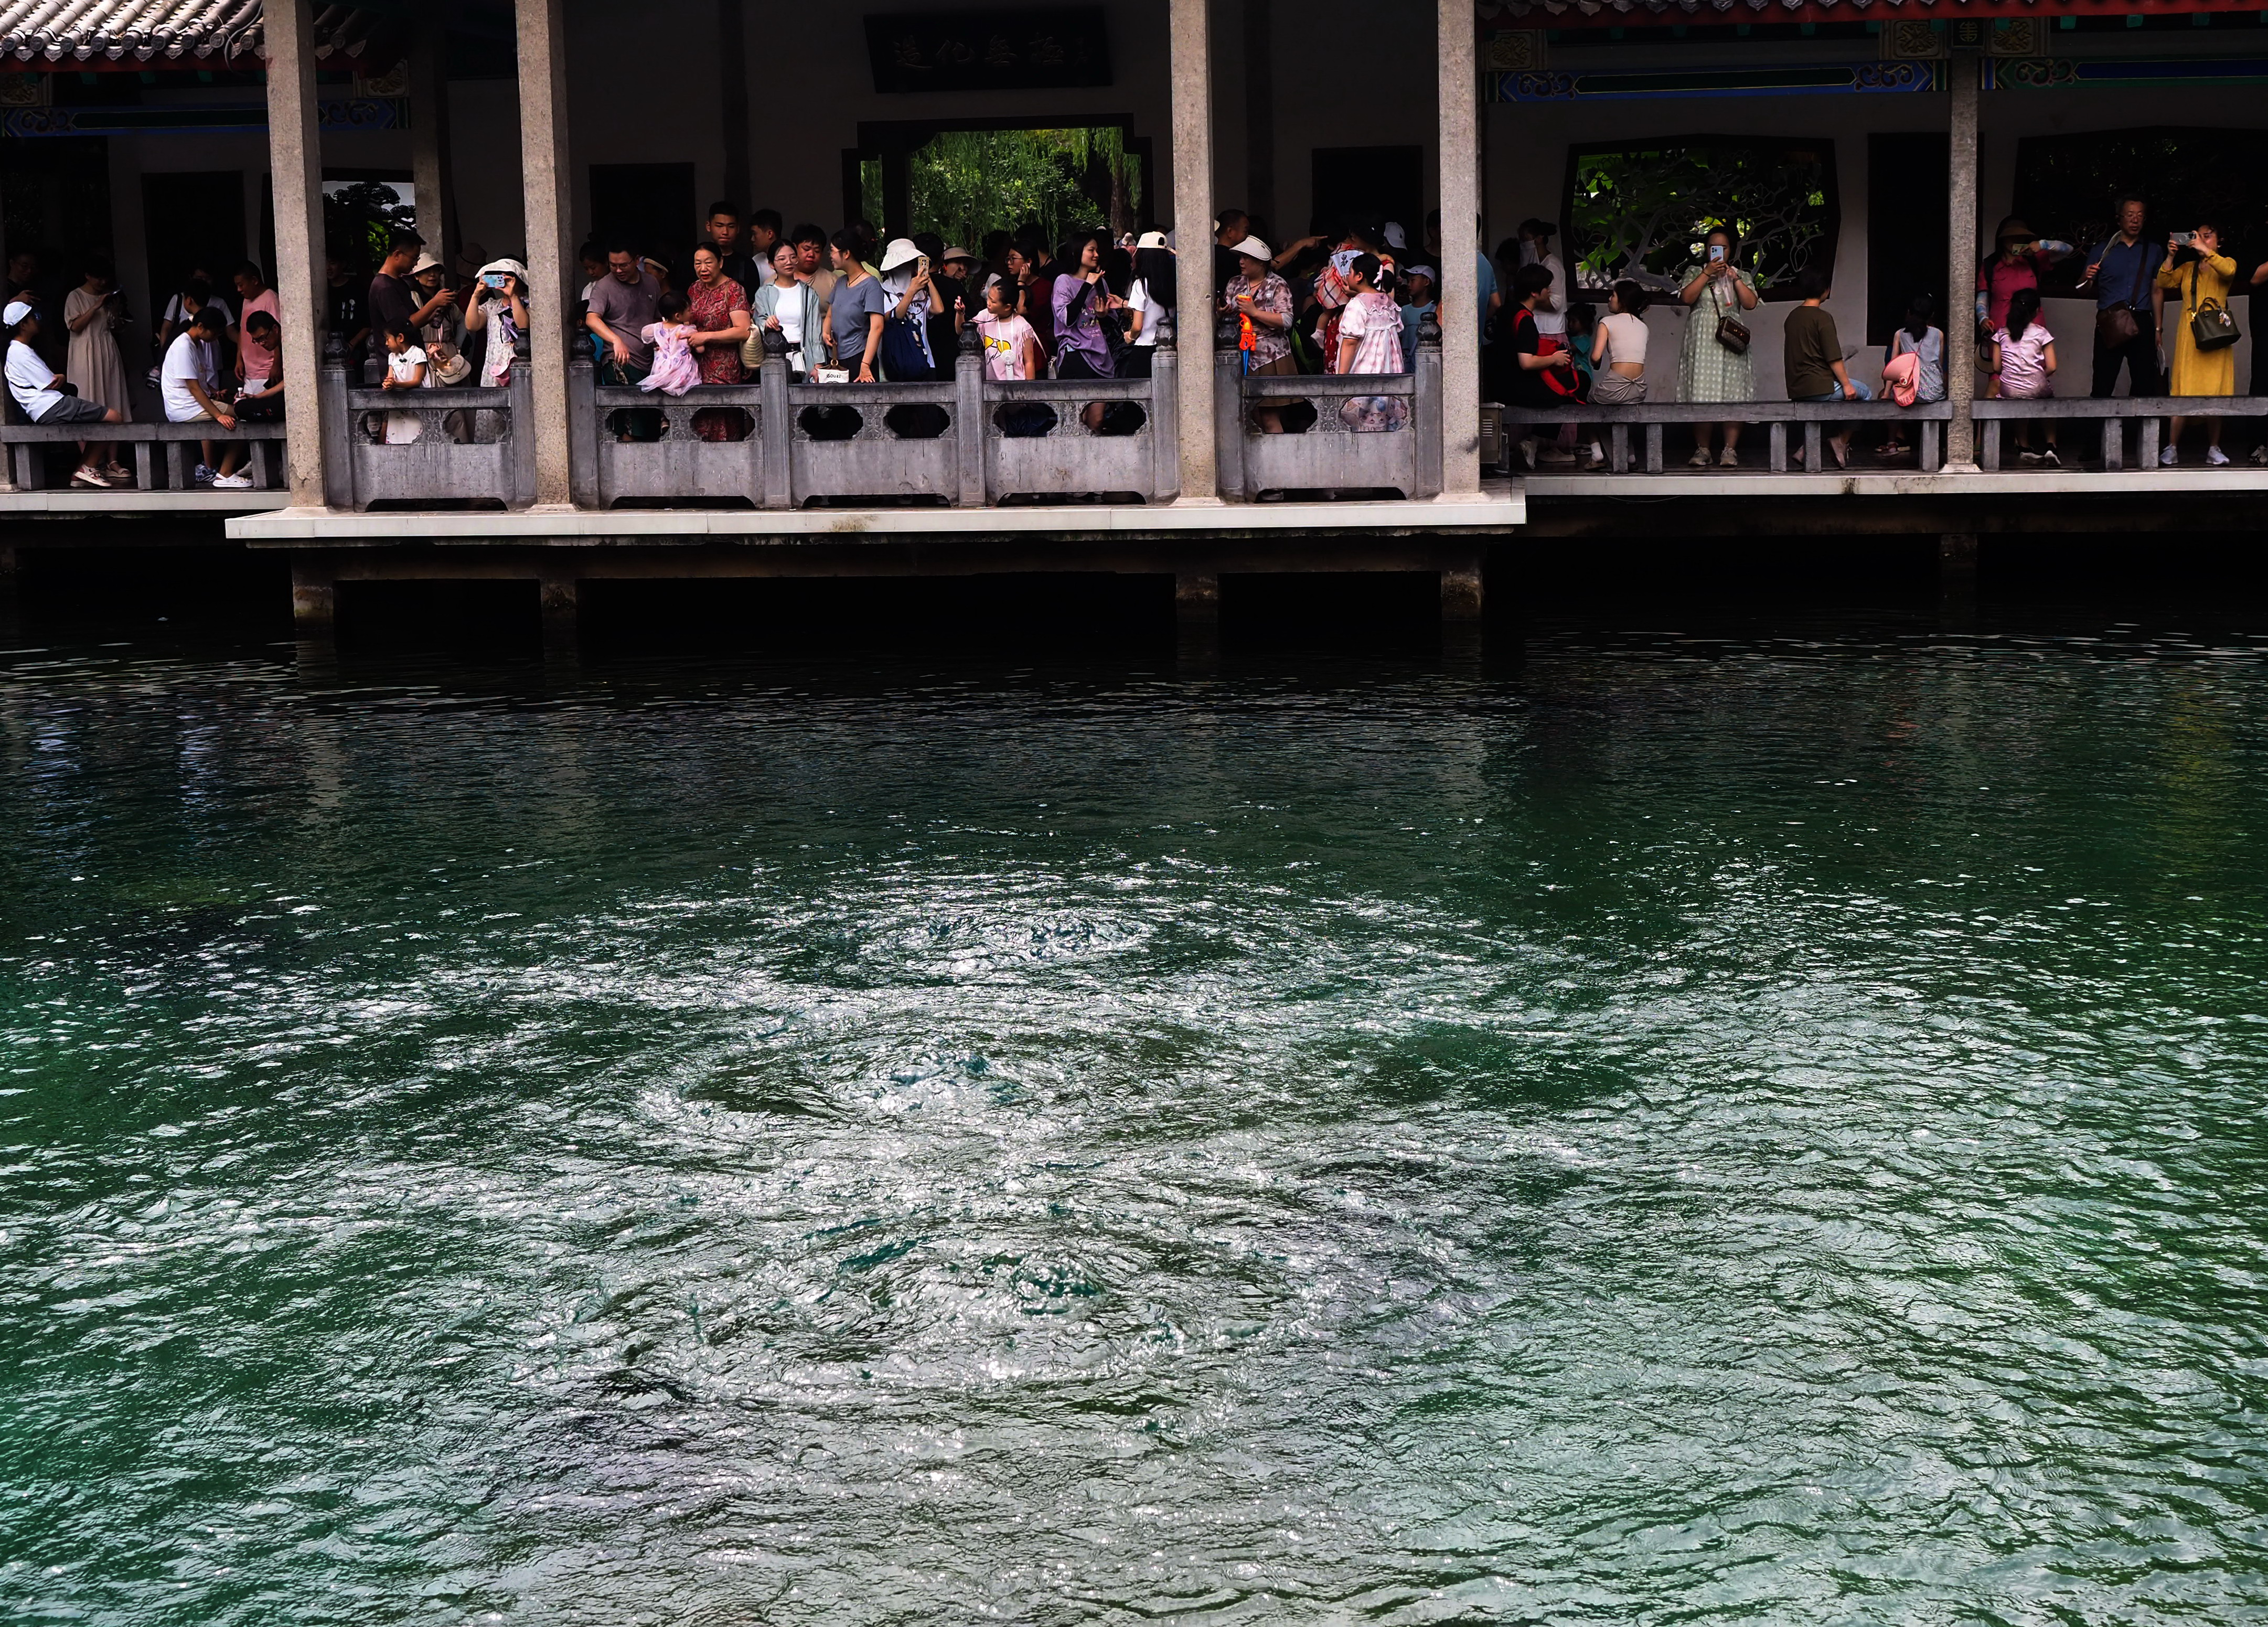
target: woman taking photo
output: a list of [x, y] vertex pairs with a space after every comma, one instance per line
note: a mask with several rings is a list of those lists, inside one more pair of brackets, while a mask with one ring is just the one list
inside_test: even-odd
[[474, 299], [463, 319], [466, 330], [484, 335], [479, 381], [483, 388], [508, 387], [520, 340], [528, 333], [528, 315], [525, 299], [526, 269], [519, 261], [504, 259], [487, 263], [477, 272]]
[[[1679, 368], [1680, 400], [1688, 403], [1743, 403], [1754, 399], [1753, 373], [1746, 336], [1748, 315], [1760, 302], [1755, 282], [1738, 267], [1739, 240], [1730, 228], [1719, 226], [1708, 233], [1702, 262], [1678, 295], [1690, 311], [1685, 327]], [[1724, 468], [1738, 467], [1739, 423], [1722, 423], [1723, 451], [1717, 462]], [[1695, 425], [1696, 448], [1689, 462], [1694, 468], [1709, 466], [1712, 425]]]
[[[2222, 253], [2217, 226], [2201, 223], [2191, 234], [2188, 246], [2169, 238], [2167, 255], [2155, 278], [2159, 288], [2181, 293], [2182, 303], [2171, 344], [2160, 340], [2171, 362], [2169, 392], [2173, 396], [2227, 396], [2235, 395], [2235, 345], [2228, 343], [2209, 350], [2199, 347], [2195, 321], [2202, 310], [2227, 313], [2228, 297], [2237, 268], [2234, 258]], [[2169, 439], [2159, 457], [2161, 467], [2177, 465], [2179, 442], [2190, 418], [2177, 415], [2171, 419]], [[2205, 420], [2208, 429], [2207, 464], [2218, 467], [2231, 462], [2220, 447], [2221, 420], [2212, 417]]]

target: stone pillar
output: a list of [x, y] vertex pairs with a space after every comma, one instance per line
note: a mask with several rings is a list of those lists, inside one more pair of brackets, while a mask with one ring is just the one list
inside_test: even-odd
[[1470, 499], [1479, 493], [1481, 319], [1476, 269], [1479, 243], [1478, 90], [1475, 12], [1470, 0], [1439, 0], [1439, 166], [1441, 218], [1440, 322], [1443, 332], [1441, 401], [1443, 474], [1441, 496], [1449, 499]]
[[1182, 267], [1175, 331], [1195, 341], [1179, 345], [1179, 432], [1181, 445], [1181, 504], [1210, 504], [1219, 502], [1215, 441], [1214, 354], [1211, 344], [1213, 183], [1211, 125], [1212, 89], [1207, 0], [1169, 0], [1174, 232]]
[[270, 0], [264, 20], [276, 264], [275, 279], [283, 336], [280, 363], [289, 401], [303, 405], [285, 417], [286, 483], [293, 507], [325, 507], [324, 452], [317, 401], [322, 344], [323, 222], [311, 0]]
[[417, 210], [417, 228], [429, 250], [453, 272], [453, 254], [459, 249], [450, 163], [445, 22], [438, 5], [428, 0], [415, 11], [409, 63], [413, 180]]
[[1977, 472], [1976, 432], [1972, 411], [1977, 362], [1976, 325], [1970, 306], [1977, 262], [1978, 107], [1980, 61], [1976, 55], [1957, 53], [1950, 59], [1950, 138], [1948, 293], [1946, 298], [1947, 384], [1951, 417], [1948, 425], [1945, 459], [1946, 472]]
[[574, 340], [570, 199], [571, 178], [567, 145], [563, 0], [517, 0], [517, 45], [524, 199], [530, 282], [531, 346], [536, 508], [570, 507], [572, 486], [566, 356]]

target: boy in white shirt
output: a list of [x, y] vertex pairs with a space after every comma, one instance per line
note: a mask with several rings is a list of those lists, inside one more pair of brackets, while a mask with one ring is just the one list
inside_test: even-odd
[[[219, 386], [215, 343], [225, 330], [225, 319], [214, 301], [199, 309], [168, 349], [161, 367], [159, 391], [170, 423], [211, 423], [225, 430], [234, 430], [237, 420]], [[202, 459], [195, 478], [221, 489], [250, 489], [250, 477], [236, 471], [246, 454], [240, 443], [217, 443], [210, 440], [201, 442]], [[220, 444], [219, 461], [215, 462], [215, 445]]]
[[[40, 357], [30, 342], [38, 333], [40, 324], [33, 304], [23, 300], [10, 303], [0, 315], [9, 335], [4, 372], [7, 386], [18, 409], [35, 425], [48, 425], [122, 422], [119, 411], [78, 396]], [[83, 460], [72, 477], [72, 484], [107, 490], [112, 483], [101, 471], [87, 441], [79, 442]]]

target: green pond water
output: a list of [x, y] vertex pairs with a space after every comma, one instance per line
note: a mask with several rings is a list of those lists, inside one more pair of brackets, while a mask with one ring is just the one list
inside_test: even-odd
[[230, 658], [19, 651], [0, 664], [0, 1620], [133, 1624], [1340, 1622], [2099, 1623], [2268, 1622], [2267, 641], [2108, 630], [2088, 639], [1852, 632], [1797, 640], [1537, 637], [1519, 669], [846, 674], [633, 666], [565, 677], [386, 668], [298, 673], [288, 647]]

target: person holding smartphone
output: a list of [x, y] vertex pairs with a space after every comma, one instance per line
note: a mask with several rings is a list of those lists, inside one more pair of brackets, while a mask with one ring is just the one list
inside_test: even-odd
[[473, 301], [464, 318], [467, 330], [485, 335], [479, 381], [483, 388], [508, 387], [518, 348], [528, 330], [528, 314], [525, 300], [526, 268], [518, 261], [506, 258], [488, 263], [478, 271]]
[[[65, 297], [64, 319], [69, 336], [64, 373], [80, 397], [116, 411], [119, 422], [131, 422], [131, 397], [116, 334], [126, 320], [122, 298], [115, 285], [114, 268], [107, 257], [91, 255], [85, 263], [84, 282]], [[132, 482], [132, 473], [122, 463], [114, 442], [89, 447], [89, 454], [112, 482]]]
[[[1739, 238], [1730, 226], [1718, 226], [1706, 237], [1701, 263], [1680, 291], [1679, 299], [1691, 310], [1684, 327], [1679, 367], [1679, 400], [1689, 403], [1743, 403], [1754, 400], [1753, 367], [1744, 340], [1735, 349], [1734, 328], [1746, 329], [1761, 298], [1754, 280], [1739, 267]], [[1728, 421], [1720, 425], [1724, 449], [1716, 462], [1724, 468], [1737, 467], [1741, 425]], [[1711, 464], [1712, 425], [1695, 425], [1695, 450], [1688, 462], [1703, 469]]]

